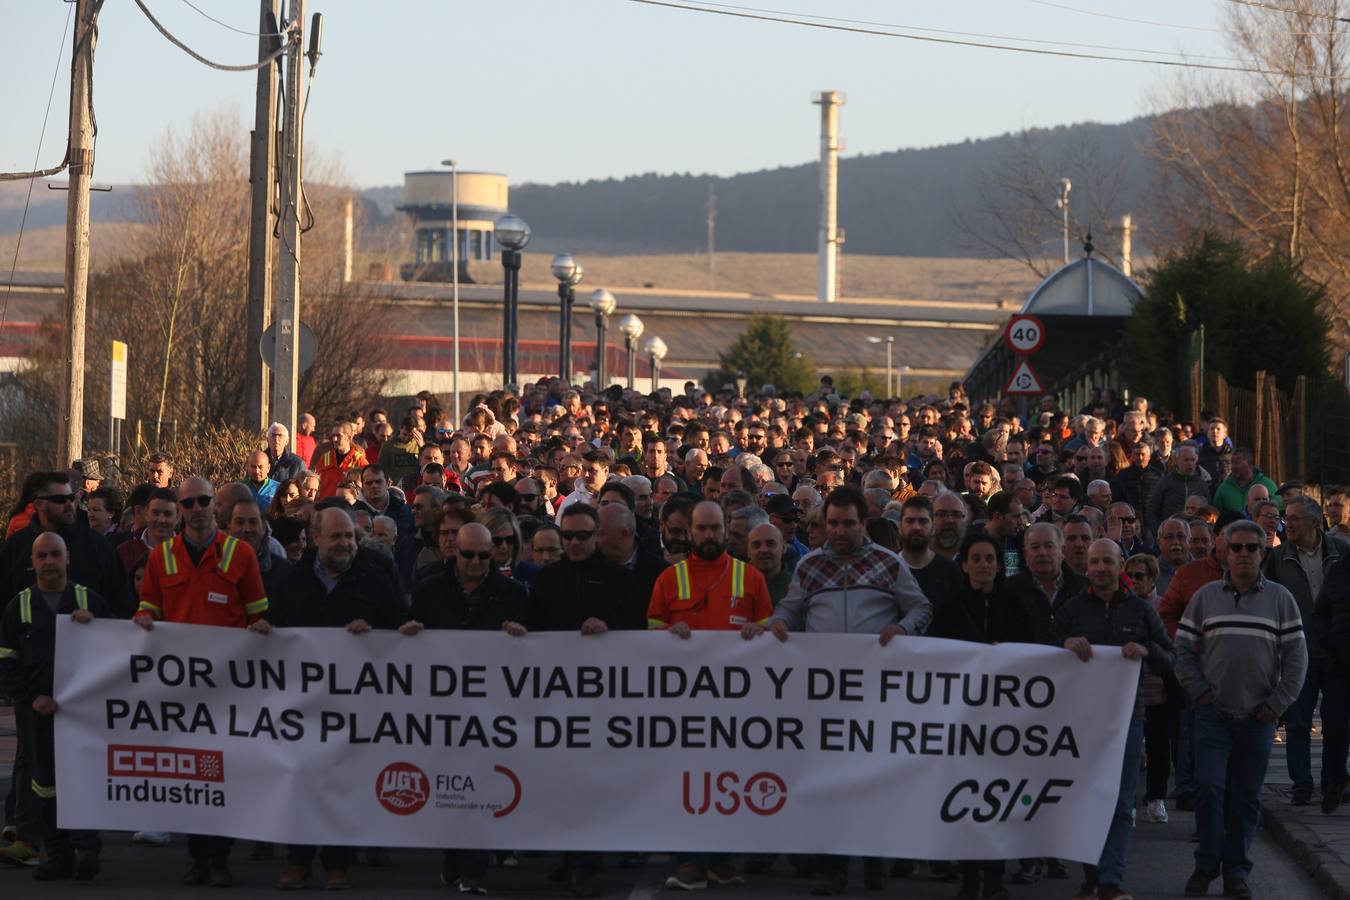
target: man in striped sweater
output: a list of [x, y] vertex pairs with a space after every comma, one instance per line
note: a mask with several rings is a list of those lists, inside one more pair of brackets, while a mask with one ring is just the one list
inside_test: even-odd
[[[1184, 887], [1187, 896], [1203, 896], [1214, 879], [1222, 875], [1225, 897], [1251, 898], [1247, 881], [1252, 865], [1248, 853], [1259, 817], [1261, 792], [1278, 719], [1299, 694], [1307, 668], [1307, 649], [1297, 602], [1286, 588], [1261, 576], [1260, 564], [1265, 535], [1258, 523], [1240, 519], [1223, 530], [1225, 576], [1196, 590], [1176, 630], [1177, 672], [1195, 711], [1195, 766], [1199, 844], [1196, 851], [1196, 868]], [[1238, 830], [1227, 834], [1225, 821]]]

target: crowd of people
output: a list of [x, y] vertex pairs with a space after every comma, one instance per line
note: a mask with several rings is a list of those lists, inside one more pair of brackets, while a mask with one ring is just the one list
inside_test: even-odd
[[[876, 634], [880, 642], [929, 636], [981, 644], [1034, 643], [1066, 648], [1086, 663], [1107, 648], [1142, 663], [1136, 701], [1120, 767], [1120, 790], [1101, 858], [1088, 866], [1074, 900], [1121, 900], [1125, 892], [1130, 839], [1138, 821], [1167, 822], [1170, 808], [1195, 811], [1197, 846], [1186, 895], [1201, 896], [1220, 878], [1225, 897], [1249, 897], [1250, 850], [1276, 727], [1284, 725], [1293, 803], [1335, 811], [1347, 788], [1350, 705], [1350, 503], [1344, 490], [1326, 489], [1320, 504], [1296, 481], [1274, 484], [1216, 416], [1180, 423], [1136, 396], [1127, 404], [1107, 390], [1075, 414], [1047, 397], [1025, 422], [1011, 405], [969, 404], [957, 383], [945, 398], [841, 398], [827, 376], [811, 395], [685, 388], [684, 394], [580, 391], [556, 379], [475, 397], [460, 423], [430, 394], [330, 419], [324, 430], [306, 413], [294, 434], [277, 422], [239, 462], [239, 481], [215, 484], [158, 453], [145, 460], [144, 479], [125, 495], [103, 483], [97, 460], [28, 476], [1, 546], [0, 691], [13, 700], [20, 738], [0, 862], [33, 867], [36, 879], [91, 879], [100, 872], [98, 834], [59, 829], [52, 738], [55, 619], [122, 616], [150, 630], [159, 621], [246, 628], [341, 627], [352, 633], [394, 628], [411, 639], [427, 629], [602, 632], [625, 629], [740, 631], [743, 638], [789, 640], [794, 632]], [[1004, 862], [866, 860], [862, 877], [872, 890], [920, 865], [956, 883], [962, 900], [1008, 897]], [[329, 889], [347, 888], [359, 848], [289, 846], [278, 887], [296, 889], [311, 881], [317, 854]], [[686, 890], [740, 883], [773, 859], [680, 855], [665, 887]], [[187, 884], [230, 885], [231, 839], [189, 835]], [[494, 853], [446, 849], [440, 876], [462, 893], [483, 894]], [[848, 890], [847, 857], [790, 858], [820, 896]], [[553, 876], [590, 897], [600, 854], [565, 853]], [[1068, 876], [1060, 860], [1013, 860], [1012, 884]], [[1320, 696], [1325, 740], [1320, 774], [1313, 775], [1309, 738]], [[163, 844], [169, 835], [138, 831], [135, 840]], [[385, 852], [369, 847], [365, 863], [378, 865]], [[255, 843], [253, 855], [270, 859], [275, 848]]]

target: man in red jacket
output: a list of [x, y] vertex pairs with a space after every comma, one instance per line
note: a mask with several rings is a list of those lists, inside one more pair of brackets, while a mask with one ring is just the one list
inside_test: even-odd
[[[265, 634], [272, 629], [265, 617], [269, 606], [257, 559], [251, 546], [217, 530], [214, 492], [210, 482], [197, 476], [184, 481], [176, 490], [184, 525], [182, 532], [151, 550], [142, 586], [139, 607], [133, 619], [142, 629], [151, 630], [155, 621], [247, 628]], [[193, 865], [183, 879], [184, 884], [228, 887], [233, 882], [227, 863], [233, 840], [216, 836], [188, 835], [188, 846]]]

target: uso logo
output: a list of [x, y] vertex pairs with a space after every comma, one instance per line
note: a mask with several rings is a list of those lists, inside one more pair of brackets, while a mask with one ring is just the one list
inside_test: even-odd
[[413, 764], [405, 762], [397, 762], [389, 765], [382, 770], [377, 777], [376, 788], [377, 799], [386, 810], [396, 815], [410, 815], [416, 813], [427, 803], [429, 796], [429, 785], [428, 778], [422, 770]]

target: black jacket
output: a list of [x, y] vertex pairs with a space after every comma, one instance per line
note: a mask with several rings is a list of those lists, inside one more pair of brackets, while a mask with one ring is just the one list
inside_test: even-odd
[[1021, 602], [1032, 630], [1032, 643], [1052, 643], [1051, 625], [1054, 612], [1069, 598], [1088, 590], [1089, 584], [1086, 578], [1062, 566], [1062, 585], [1049, 602], [1030, 571], [1023, 571], [1007, 581], [1006, 586]]
[[[65, 542], [69, 553], [68, 577], [70, 582], [84, 585], [104, 598], [116, 617], [129, 618], [135, 610], [136, 600], [131, 597], [129, 584], [118, 557], [110, 542], [87, 525], [76, 523], [61, 528], [58, 532]], [[16, 596], [21, 590], [34, 584], [36, 579], [31, 560], [32, 545], [42, 530], [37, 514], [29, 524], [0, 545], [0, 597], [9, 598]]]
[[[1122, 646], [1131, 642], [1144, 646], [1149, 651], [1144, 663], [1155, 673], [1165, 678], [1172, 677], [1175, 663], [1175, 651], [1158, 613], [1148, 602], [1133, 594], [1118, 590], [1107, 603], [1090, 592], [1084, 592], [1068, 599], [1055, 612], [1052, 627], [1052, 638], [1058, 645], [1073, 637], [1086, 637], [1093, 645]], [[1142, 695], [1136, 690], [1134, 718], [1142, 721], [1144, 711]]]
[[538, 631], [578, 630], [585, 620], [592, 617], [600, 619], [611, 629], [646, 629], [645, 607], [638, 613], [639, 603], [634, 601], [639, 591], [635, 578], [625, 567], [608, 561], [598, 552], [587, 560], [576, 564], [566, 558], [542, 568], [536, 577], [530, 597], [530, 614], [528, 628]]
[[[1304, 624], [1307, 640], [1310, 663], [1320, 662], [1324, 654], [1322, 642], [1315, 633], [1316, 624], [1315, 603], [1318, 598], [1313, 596], [1307, 577], [1299, 560], [1297, 547], [1291, 540], [1270, 551], [1264, 566], [1264, 575], [1267, 579], [1283, 585], [1294, 597]], [[1331, 572], [1341, 560], [1350, 555], [1350, 546], [1343, 539], [1323, 533], [1321, 541], [1321, 564], [1323, 572], [1323, 593]]]
[[467, 596], [453, 570], [449, 569], [419, 584], [414, 593], [409, 617], [429, 629], [499, 630], [505, 621], [525, 622], [529, 617], [528, 591], [520, 583], [503, 575], [494, 568], [489, 569], [487, 577]]
[[1132, 465], [1117, 472], [1113, 489], [1113, 499], [1129, 503], [1141, 521], [1148, 534], [1155, 534], [1160, 522], [1150, 520], [1149, 500], [1166, 473], [1164, 467], [1155, 460], [1151, 460], [1149, 466], [1143, 469]]
[[1005, 579], [1001, 576], [996, 579], [993, 593], [987, 595], [974, 589], [966, 582], [934, 612], [934, 617], [925, 634], [934, 637], [988, 644], [1011, 642], [1034, 643], [1031, 623], [1019, 598], [1007, 589]]
[[1329, 671], [1342, 675], [1350, 672], [1350, 556], [1344, 556], [1326, 571], [1322, 588], [1317, 598], [1307, 635], [1310, 661], [1316, 659]]
[[270, 462], [269, 478], [278, 482], [282, 483], [297, 476], [307, 468], [303, 460], [296, 453], [286, 449], [279, 457], [275, 457], [269, 448], [265, 452]]
[[[0, 615], [0, 695], [12, 698], [17, 703], [30, 704], [37, 696], [53, 694], [56, 624], [58, 616], [66, 616], [79, 608], [75, 583], [67, 586], [56, 612], [51, 611], [39, 592], [33, 587], [29, 601], [31, 622], [22, 621], [20, 596], [14, 596]], [[112, 618], [112, 612], [104, 598], [93, 590], [88, 590], [86, 596], [87, 608], [96, 618]]]
[[276, 627], [344, 627], [353, 620], [362, 619], [375, 628], [397, 628], [405, 619], [405, 608], [399, 587], [382, 568], [358, 554], [346, 572], [342, 574], [332, 592], [328, 592], [314, 571], [315, 559], [308, 555], [288, 573], [281, 583], [279, 597], [272, 597], [267, 619]]
[[662, 556], [647, 552], [639, 547], [632, 572], [637, 586], [632, 602], [641, 605], [641, 617], [645, 620], [655, 584], [662, 571], [670, 566]]

